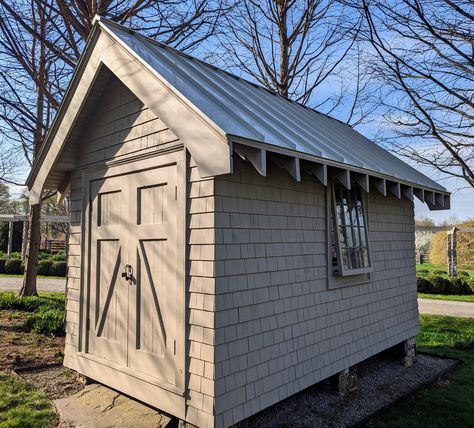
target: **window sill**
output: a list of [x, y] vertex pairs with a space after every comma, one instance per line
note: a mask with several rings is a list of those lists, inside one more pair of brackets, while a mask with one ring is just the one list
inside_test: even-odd
[[360, 285], [367, 284], [370, 280], [370, 272], [354, 274], [346, 274], [346, 276], [336, 275], [333, 274], [329, 276], [328, 283], [328, 289], [335, 289], [345, 287]]
[[338, 274], [338, 276], [347, 277], [351, 277], [363, 274], [367, 274], [373, 272], [373, 267], [368, 267], [366, 268], [355, 269], [347, 270], [342, 270], [342, 272]]

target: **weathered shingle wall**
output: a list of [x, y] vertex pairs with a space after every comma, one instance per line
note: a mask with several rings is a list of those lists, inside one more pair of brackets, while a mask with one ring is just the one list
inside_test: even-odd
[[368, 220], [374, 271], [369, 282], [359, 285], [328, 289], [327, 250], [326, 189], [314, 179], [304, 176], [302, 182], [297, 183], [283, 170], [271, 166], [267, 177], [261, 177], [249, 164], [238, 161], [234, 165], [235, 174], [215, 178], [216, 270], [215, 360], [216, 382], [216, 426], [228, 426], [286, 397], [413, 335], [418, 331], [415, 273], [413, 208], [411, 202], [390, 197], [385, 198], [375, 192], [370, 193], [368, 203]]
[[188, 356], [187, 361], [189, 376], [187, 380], [188, 397], [186, 413], [187, 421], [204, 428], [213, 426], [214, 401], [214, 353], [213, 346], [215, 342], [214, 318], [215, 300], [214, 296], [215, 290], [214, 254], [215, 250], [214, 215], [214, 179], [201, 179], [194, 163], [191, 159], [188, 170], [187, 209], [187, 255], [188, 259], [187, 268], [187, 322], [186, 331]]

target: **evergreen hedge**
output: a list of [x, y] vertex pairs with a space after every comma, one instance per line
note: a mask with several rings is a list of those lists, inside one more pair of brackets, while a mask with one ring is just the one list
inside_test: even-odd
[[459, 295], [465, 295], [474, 294], [474, 279], [469, 279], [469, 276], [462, 275], [455, 277], [450, 277], [442, 275], [434, 275], [421, 275], [417, 277], [417, 288], [418, 292], [432, 294]]

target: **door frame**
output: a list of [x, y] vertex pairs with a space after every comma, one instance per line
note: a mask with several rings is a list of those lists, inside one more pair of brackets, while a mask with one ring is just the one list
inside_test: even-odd
[[[184, 403], [186, 368], [186, 340], [185, 336], [186, 326], [186, 289], [185, 278], [186, 194], [186, 151], [181, 147], [132, 156], [122, 159], [118, 159], [107, 162], [101, 162], [83, 169], [81, 175], [82, 209], [81, 236], [81, 278], [80, 285], [78, 350], [77, 354], [79, 370], [81, 373], [125, 392], [133, 396], [137, 395], [136, 391], [126, 391], [117, 384], [117, 379], [121, 379], [127, 375], [131, 381], [127, 384], [138, 386], [143, 383], [140, 387], [145, 391], [151, 386], [157, 387], [182, 397], [182, 408], [184, 412]], [[176, 337], [176, 358], [175, 385], [156, 379], [151, 380], [141, 373], [128, 368], [117, 365], [87, 352], [88, 337], [87, 316], [89, 307], [90, 283], [90, 220], [90, 181], [164, 167], [168, 165], [177, 165], [177, 175], [178, 197], [177, 204], [178, 213], [177, 226], [178, 233], [177, 242], [177, 282], [179, 289], [177, 296], [180, 300], [180, 312], [177, 316], [177, 320], [181, 323], [181, 328], [177, 328]], [[161, 404], [170, 402], [169, 397], [164, 397], [162, 402], [155, 389], [154, 397], [145, 396], [139, 399], [146, 401], [152, 400], [165, 411], [171, 411], [164, 408]], [[111, 374], [114, 370], [122, 373], [113, 380]], [[178, 411], [173, 404], [173, 412]]]

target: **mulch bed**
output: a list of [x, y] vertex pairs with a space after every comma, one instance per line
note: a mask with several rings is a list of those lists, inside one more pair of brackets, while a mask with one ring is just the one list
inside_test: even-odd
[[23, 367], [34, 366], [53, 363], [61, 361], [64, 348], [64, 337], [52, 337], [26, 332], [22, 327], [28, 315], [26, 312], [3, 310], [0, 313], [0, 371], [10, 371], [17, 367]]
[[78, 381], [75, 373], [61, 365], [65, 341], [64, 337], [51, 337], [40, 334], [30, 333], [24, 330], [23, 325], [29, 314], [24, 312], [18, 311], [0, 310], [0, 371], [17, 374], [26, 382], [44, 391], [51, 400], [71, 395], [82, 389], [84, 385]]
[[84, 384], [78, 381], [76, 373], [60, 365], [50, 366], [19, 370], [15, 370], [18, 376], [28, 383], [44, 391], [49, 399], [53, 400], [66, 397], [74, 394], [84, 388]]

